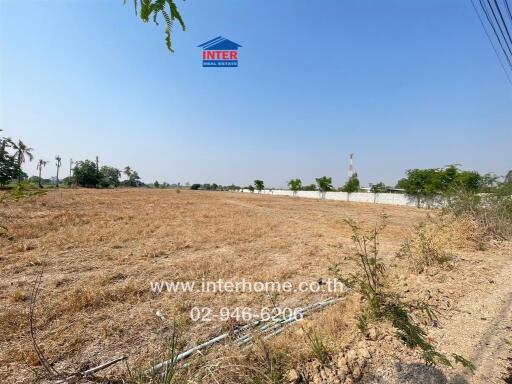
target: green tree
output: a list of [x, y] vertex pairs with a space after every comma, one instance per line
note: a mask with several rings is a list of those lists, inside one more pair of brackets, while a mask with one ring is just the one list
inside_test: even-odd
[[512, 170], [509, 170], [504, 179], [504, 182], [507, 183], [512, 183]]
[[317, 186], [314, 184], [308, 184], [310, 185], [306, 185], [302, 187], [302, 190], [305, 191], [315, 191], [317, 190]]
[[333, 190], [332, 182], [332, 178], [331, 177], [323, 176], [324, 177], [317, 178], [315, 179], [318, 186], [319, 191], [324, 192], [330, 191]]
[[43, 186], [41, 180], [41, 175], [42, 169], [46, 166], [48, 162], [44, 160], [40, 159], [37, 164], [36, 168], [38, 171], [39, 172], [38, 177], [38, 182], [39, 188], [43, 188]]
[[59, 170], [61, 166], [62, 162], [61, 160], [62, 160], [60, 156], [58, 155], [55, 157], [57, 170], [56, 175], [56, 187], [59, 188]]
[[158, 181], [155, 181], [153, 184], [154, 188], [160, 188], [160, 185]]
[[6, 185], [10, 181], [17, 178], [21, 178], [22, 173], [17, 163], [15, 156], [10, 154], [8, 151], [8, 148], [12, 148], [12, 141], [8, 138], [0, 137], [0, 185]]
[[239, 186], [232, 184], [230, 185], [226, 188], [230, 191], [240, 190], [241, 189], [240, 186]]
[[62, 184], [69, 186], [71, 186], [73, 182], [73, 178], [71, 177], [64, 177], [61, 181]]
[[342, 188], [342, 191], [346, 192], [351, 193], [359, 191], [360, 187], [360, 182], [358, 178], [357, 173], [354, 173]]
[[121, 172], [117, 168], [109, 166], [102, 166], [99, 171], [99, 185], [104, 188], [111, 187], [118, 187], [120, 184], [120, 180]]
[[[455, 186], [471, 192], [476, 192], [480, 190], [483, 186], [483, 179], [481, 175], [477, 172], [473, 171], [458, 171], [454, 181]], [[448, 186], [447, 190], [451, 189], [453, 186], [453, 184]]]
[[100, 176], [97, 171], [95, 162], [88, 160], [74, 162], [75, 166], [73, 170], [73, 178], [77, 185], [88, 188], [97, 187], [100, 182]]
[[450, 165], [445, 168], [438, 169], [434, 169], [433, 177], [433, 181], [437, 189], [442, 192], [448, 191], [457, 185], [459, 173], [460, 173], [456, 165]]
[[[14, 155], [17, 160], [17, 164], [20, 170], [22, 169], [22, 164], [26, 161], [25, 157], [28, 157], [29, 161], [33, 161], [33, 153], [32, 155], [33, 148], [31, 148], [27, 146], [20, 140], [19, 139], [17, 143], [12, 143], [12, 146], [15, 151]], [[22, 182], [21, 181], [21, 172], [19, 172], [18, 177], [18, 183]]]
[[294, 197], [297, 193], [302, 187], [302, 181], [299, 179], [292, 179], [288, 181], [288, 186], [293, 192]]
[[406, 193], [416, 198], [418, 208], [422, 200], [431, 200], [436, 194], [440, 192], [440, 185], [438, 181], [438, 169], [412, 169], [406, 171], [406, 177], [398, 181], [397, 188], [404, 189]]
[[462, 190], [471, 193], [484, 192], [496, 185], [496, 178], [491, 175], [481, 175], [477, 172], [473, 171], [462, 171], [455, 165], [451, 165], [444, 168], [418, 169], [414, 169], [406, 171], [406, 178], [400, 179], [396, 186], [405, 190], [407, 194], [416, 197], [418, 207], [423, 200], [428, 206], [434, 198], [439, 195], [449, 196]]
[[[478, 193], [479, 192], [491, 192], [499, 188], [500, 184], [498, 181], [498, 177], [494, 174], [486, 173], [488, 174], [481, 175], [480, 178], [480, 185]], [[505, 184], [507, 183], [507, 179], [505, 179]]]
[[[157, 25], [159, 25], [158, 19], [161, 15], [165, 23], [165, 41], [167, 48], [170, 52], [174, 52], [172, 45], [172, 28], [175, 21], [177, 20], [184, 32], [186, 28], [184, 22], [174, 0], [134, 0], [135, 12], [143, 22], [147, 23], [151, 20]], [[138, 11], [140, 6], [140, 12]], [[125, 4], [126, 0], [124, 0]]]
[[128, 179], [131, 176], [132, 172], [132, 170], [130, 166], [126, 166], [123, 171], [123, 172], [127, 177]]
[[133, 187], [139, 187], [143, 185], [143, 184], [141, 181], [140, 177], [137, 172], [138, 171], [132, 171], [131, 174], [128, 179], [128, 184]]
[[254, 186], [261, 194], [261, 192], [264, 188], [264, 182], [261, 180], [255, 180], [254, 182]]
[[201, 186], [200, 184], [194, 183], [196, 184], [192, 184], [190, 188], [192, 190], [199, 190]]
[[250, 185], [246, 188], [249, 189], [250, 192], [253, 193], [255, 188], [254, 187], [253, 185]]
[[127, 176], [127, 180], [123, 181], [123, 185], [135, 187], [139, 187], [143, 185], [137, 172], [133, 170], [130, 166], [126, 166], [123, 171], [123, 173]]
[[388, 191], [388, 187], [382, 182], [379, 182], [379, 183], [371, 185], [370, 191], [373, 193], [384, 193]]

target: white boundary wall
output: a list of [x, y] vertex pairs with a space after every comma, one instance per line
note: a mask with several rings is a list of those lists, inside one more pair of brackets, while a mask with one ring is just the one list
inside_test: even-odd
[[[284, 196], [292, 196], [304, 198], [309, 198], [330, 200], [356, 202], [405, 206], [417, 207], [417, 201], [416, 197], [404, 194], [396, 193], [376, 193], [356, 192], [352, 193], [342, 192], [330, 192], [308, 191], [300, 191], [294, 192], [290, 190], [263, 190], [260, 192], [256, 190], [252, 193], [257, 194]], [[430, 207], [439, 207], [443, 205], [443, 199], [438, 199], [435, 201], [430, 203]], [[241, 189], [240, 192], [247, 193], [251, 193], [250, 189]], [[425, 208], [428, 205], [423, 201], [420, 206]]]

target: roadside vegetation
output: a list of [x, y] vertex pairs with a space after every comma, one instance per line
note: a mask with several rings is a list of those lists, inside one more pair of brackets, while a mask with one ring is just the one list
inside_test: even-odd
[[[379, 237], [386, 226], [386, 216], [382, 216], [380, 222], [366, 232], [358, 223], [350, 219], [346, 221], [352, 231], [352, 239], [355, 245], [355, 257], [359, 268], [357, 272], [345, 276], [340, 272], [341, 266], [337, 265], [333, 270], [338, 278], [361, 295], [365, 299], [365, 304], [357, 318], [357, 326], [361, 332], [366, 333], [372, 323], [387, 321], [395, 328], [399, 337], [408, 347], [419, 350], [421, 356], [427, 365], [435, 365], [440, 364], [452, 367], [452, 363], [446, 355], [438, 351], [431, 341], [427, 339], [427, 333], [414, 319], [418, 314], [426, 317], [431, 321], [436, 319], [435, 310], [425, 302], [416, 300], [412, 302], [403, 299], [389, 287], [389, 274], [379, 255]], [[457, 354], [453, 354], [453, 362], [460, 363], [467, 368], [474, 369], [474, 365], [463, 357]]]
[[[417, 207], [424, 206], [431, 208], [438, 207], [446, 200], [455, 200], [462, 204], [462, 198], [461, 193], [466, 193], [468, 197], [478, 194], [488, 194], [493, 195], [510, 193], [506, 186], [511, 184], [512, 170], [504, 177], [500, 177], [493, 174], [481, 174], [475, 171], [464, 170], [455, 165], [451, 165], [444, 168], [418, 169], [411, 169], [406, 171], [406, 176], [398, 181], [395, 186], [387, 186], [384, 182], [370, 183], [368, 188], [363, 188], [356, 172], [341, 186], [336, 188], [333, 184], [332, 177], [324, 176], [316, 178], [315, 183], [306, 184], [299, 178], [291, 179], [286, 182], [287, 186], [295, 194], [299, 191], [319, 191], [321, 197], [325, 197], [325, 192], [336, 191], [351, 193], [360, 192], [383, 193], [399, 193], [406, 194], [416, 201]], [[248, 185], [245, 189], [261, 191], [264, 187], [263, 180], [255, 180], [254, 185]]]
[[[34, 149], [25, 144], [22, 140], [14, 140], [8, 137], [0, 137], [0, 186], [7, 189], [15, 188], [14, 193], [20, 196], [20, 191], [26, 191], [36, 188], [51, 188], [72, 187], [97, 188], [136, 187], [173, 188], [180, 188], [179, 184], [160, 183], [156, 180], [155, 184], [147, 185], [142, 182], [138, 172], [127, 166], [122, 170], [108, 165], [100, 165], [98, 156], [94, 161], [88, 159], [77, 161], [69, 160], [69, 176], [61, 178], [60, 173], [63, 164], [61, 155], [55, 155], [55, 163], [42, 159], [36, 159], [36, 169], [38, 174], [29, 177], [23, 170], [24, 166], [35, 159], [34, 154]], [[55, 176], [50, 179], [42, 177], [43, 171], [50, 166], [55, 167]], [[189, 182], [184, 187], [189, 188]], [[125, 176], [124, 181], [121, 176]]]

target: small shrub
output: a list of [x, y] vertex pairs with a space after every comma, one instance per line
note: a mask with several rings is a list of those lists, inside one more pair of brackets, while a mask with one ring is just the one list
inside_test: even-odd
[[25, 293], [19, 290], [14, 290], [10, 295], [10, 300], [15, 303], [18, 302], [22, 302], [28, 300], [29, 296]]
[[446, 224], [441, 222], [432, 222], [426, 223], [424, 222], [414, 227], [413, 235], [403, 243], [397, 254], [398, 257], [407, 258], [410, 262], [409, 267], [416, 272], [422, 272], [425, 268], [433, 266], [446, 264], [450, 259], [450, 248], [451, 250], [449, 231], [446, 231]]
[[28, 182], [20, 182], [13, 187], [9, 192], [9, 193], [1, 197], [1, 202], [12, 201], [16, 202], [22, 199], [34, 196], [45, 195], [47, 191], [36, 188], [32, 183]]
[[[151, 363], [150, 367], [142, 367], [135, 372], [128, 369], [128, 376], [125, 382], [131, 384], [144, 384], [148, 383], [155, 384], [184, 384], [188, 383], [188, 370], [179, 362], [176, 359], [184, 346], [184, 343], [181, 330], [181, 326], [178, 321], [173, 320], [172, 330], [167, 342], [165, 354]], [[152, 368], [163, 361], [167, 362], [162, 369], [156, 370]]]
[[312, 329], [304, 331], [306, 338], [307, 343], [310, 349], [314, 356], [318, 359], [321, 364], [325, 364], [328, 361], [330, 353], [325, 343], [324, 338], [317, 330]]
[[248, 356], [249, 360], [247, 363], [251, 371], [256, 372], [252, 376], [251, 383], [259, 383], [278, 384], [284, 381], [286, 367], [285, 366], [282, 356], [273, 349], [263, 339], [258, 339], [253, 348], [254, 355]]
[[470, 218], [476, 222], [483, 233], [486, 239], [505, 240], [512, 238], [512, 182], [504, 185], [492, 192], [484, 194], [476, 194], [465, 191], [458, 191], [451, 196], [444, 211], [460, 218]]
[[403, 243], [397, 253], [398, 258], [407, 258], [409, 268], [416, 273], [421, 273], [427, 268], [435, 266], [447, 266], [453, 255], [456, 249], [460, 249], [481, 250], [485, 248], [484, 234], [475, 220], [469, 217], [457, 217], [451, 214], [445, 213], [437, 217], [430, 217], [425, 221], [415, 226], [410, 236]]
[[[412, 311], [419, 311], [430, 318], [434, 317], [434, 311], [425, 303], [421, 302], [409, 303], [404, 301], [395, 293], [389, 290], [385, 283], [386, 277], [385, 268], [379, 257], [379, 236], [386, 226], [386, 216], [382, 215], [382, 221], [369, 231], [364, 232], [359, 225], [352, 220], [345, 220], [352, 230], [352, 239], [356, 247], [355, 255], [358, 262], [359, 271], [346, 277], [340, 275], [337, 266], [333, 269], [338, 279], [362, 295], [365, 301], [365, 305], [358, 317], [357, 325], [361, 331], [366, 331], [370, 322], [389, 321], [396, 330], [398, 335], [409, 347], [419, 349], [421, 355], [427, 364], [432, 365], [440, 364], [452, 366], [451, 362], [446, 356], [437, 351], [433, 345], [427, 341], [425, 331], [413, 320]], [[471, 369], [473, 368], [471, 363], [458, 355], [453, 355], [455, 362]]]
[[1, 224], [0, 225], [0, 237], [7, 237], [8, 233], [8, 231], [7, 227]]

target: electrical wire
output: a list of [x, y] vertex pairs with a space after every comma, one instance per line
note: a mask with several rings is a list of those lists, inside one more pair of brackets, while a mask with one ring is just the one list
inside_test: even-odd
[[[498, 20], [495, 11], [490, 2], [490, 0], [487, 0], [488, 5], [491, 10], [493, 17], [500, 31], [502, 39], [505, 41], [505, 45], [507, 46], [510, 57], [512, 57], [512, 47], [511, 49], [512, 42], [512, 38], [509, 44], [509, 41], [506, 35], [503, 30], [502, 26]], [[499, 7], [495, 0], [496, 5], [499, 11]], [[509, 37], [510, 39], [510, 34]]]
[[512, 14], [511, 9], [508, 3], [508, 0], [503, 0], [505, 4], [507, 11], [508, 14], [511, 21], [512, 23]]
[[[489, 34], [480, 14], [478, 11], [476, 6], [474, 0], [471, 0], [472, 5], [483, 29], [489, 41], [504, 72], [508, 80], [512, 87], [512, 80], [494, 44], [490, 35]], [[505, 50], [504, 53], [506, 55]]]
[[495, 26], [487, 8], [487, 7], [482, 0], [479, 0], [482, 9], [486, 17], [488, 22], [492, 29], [495, 37], [499, 44], [508, 62], [509, 66], [511, 66], [512, 68], [512, 62], [509, 56], [507, 51], [503, 45], [502, 40]]
[[486, 17], [488, 22], [492, 29], [494, 33], [495, 38], [496, 38], [507, 61], [510, 67], [512, 68], [512, 63], [509, 56], [508, 56], [507, 52], [504, 47], [496, 29], [489, 14], [487, 9], [482, 0], [479, 0], [482, 9]]
[[499, 5], [498, 6], [497, 0], [494, 0], [494, 2], [501, 20], [506, 32], [510, 42], [512, 43], [512, 38], [510, 34], [508, 29], [507, 24], [504, 18]]

